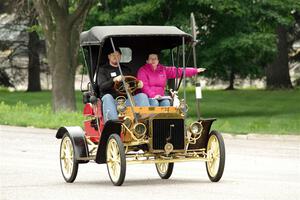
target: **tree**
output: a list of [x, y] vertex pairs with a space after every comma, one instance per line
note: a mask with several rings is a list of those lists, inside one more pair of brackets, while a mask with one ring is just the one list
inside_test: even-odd
[[110, 13], [103, 10], [100, 15], [92, 9], [90, 21], [97, 21], [103, 24], [135, 24], [140, 25], [144, 24], [153, 25], [175, 25], [190, 33], [190, 25], [189, 18], [190, 12], [194, 12], [197, 23], [200, 28], [200, 42], [197, 47], [198, 51], [198, 63], [210, 69], [204, 73], [208, 76], [218, 78], [229, 81], [229, 89], [233, 89], [234, 81], [235, 77], [238, 76], [243, 78], [249, 76], [252, 78], [263, 77], [263, 71], [260, 65], [263, 61], [270, 58], [269, 54], [273, 53], [272, 46], [274, 39], [273, 35], [260, 33], [254, 26], [251, 10], [252, 3], [246, 1], [226, 0], [221, 3], [218, 1], [197, 0], [183, 1], [150, 0], [146, 2], [137, 0], [135, 1], [122, 1], [123, 7], [108, 5]]
[[293, 11], [300, 11], [300, 4], [298, 1], [288, 0], [283, 1], [279, 0], [271, 0], [269, 1], [259, 1], [257, 4], [257, 14], [260, 18], [260, 27], [268, 32], [275, 34], [277, 39], [277, 52], [274, 57], [273, 62], [269, 63], [266, 68], [267, 86], [268, 89], [287, 89], [292, 88], [289, 72], [288, 55], [289, 45], [287, 39], [287, 32], [288, 28], [292, 26], [293, 23], [295, 23], [295, 19], [292, 14]]
[[51, 69], [52, 81], [52, 102], [54, 111], [65, 110], [76, 111], [74, 84], [76, 68], [78, 64], [79, 40], [79, 36], [82, 31], [85, 19], [90, 9], [95, 2], [95, 0], [33, 0], [34, 4], [39, 16], [38, 18], [44, 33], [46, 41], [48, 63]]
[[[10, 52], [7, 56], [1, 63], [10, 63], [6, 68], [16, 68], [17, 73], [11, 73], [10, 76], [2, 76], [4, 77], [14, 79], [10, 82], [14, 82], [20, 84], [19, 82], [24, 81], [25, 73], [20, 73], [20, 69], [26, 69], [28, 72], [28, 86], [27, 91], [41, 91], [40, 76], [40, 61], [39, 57], [41, 46], [41, 42], [37, 33], [32, 27], [37, 25], [37, 16], [31, 1], [27, 0], [18, 0], [11, 2], [5, 0], [3, 4], [4, 5], [2, 9], [5, 13], [11, 14], [13, 20], [5, 25], [6, 31], [8, 32], [12, 31], [16, 33], [20, 32], [19, 33], [20, 37], [15, 37], [13, 41], [5, 41], [6, 45], [1, 45], [3, 50]], [[28, 66], [23, 68], [23, 63], [16, 65], [11, 61], [23, 54], [28, 54]], [[1, 70], [5, 73], [4, 69]], [[1, 13], [1, 7], [0, 10]]]
[[[33, 31], [29, 31], [28, 36], [29, 34], [28, 47], [28, 55], [29, 59], [28, 68], [28, 84], [27, 91], [30, 92], [37, 91], [41, 91], [40, 70], [40, 59], [39, 52], [41, 44], [41, 42], [38, 34], [34, 29]], [[38, 24], [36, 13], [34, 10], [32, 13], [31, 11], [31, 16], [29, 19], [29, 25], [30, 27], [35, 26], [39, 25]]]
[[[189, 26], [189, 16], [190, 12], [194, 12], [199, 29], [199, 42], [197, 47], [198, 53], [197, 63], [209, 69], [204, 74], [210, 77], [229, 81], [228, 89], [233, 89], [235, 77], [244, 78], [248, 77], [253, 78], [261, 78], [266, 75], [265, 70], [267, 66], [271, 66], [277, 53], [276, 39], [277, 39], [276, 27], [281, 24], [288, 26], [292, 23], [292, 17], [290, 11], [293, 9], [299, 10], [299, 3], [292, 0], [271, 0], [267, 1], [261, 0], [248, 1], [238, 0], [225, 0], [221, 2], [217, 0], [192, 0], [186, 1], [172, 0], [151, 0], [147, 1], [135, 0], [122, 0], [122, 6], [116, 1], [105, 1], [105, 6], [96, 8], [93, 8], [87, 24], [87, 28], [97, 24], [105, 25], [109, 24], [164, 25], [174, 25], [190, 33]], [[285, 61], [284, 69], [280, 69], [282, 75], [288, 73], [288, 67]], [[284, 77], [280, 76], [276, 82], [290, 79], [285, 75]], [[287, 56], [287, 51], [280, 54]], [[272, 66], [271, 71], [273, 72], [275, 68]]]
[[28, 92], [32, 92], [41, 91], [40, 70], [40, 51], [42, 44], [42, 43], [36, 29], [37, 25], [38, 27], [37, 13], [33, 6], [32, 1], [26, 0], [16, 0], [14, 3], [14, 14], [15, 12], [17, 17], [16, 21], [25, 21], [27, 22], [28, 30], [27, 29], [28, 35], [28, 45], [27, 43], [28, 51], [28, 85], [27, 90]]
[[293, 88], [290, 77], [289, 73], [288, 54], [287, 32], [287, 28], [282, 25], [278, 25], [276, 29], [278, 42], [277, 43], [277, 54], [274, 59], [272, 63], [268, 64], [266, 68], [266, 79], [267, 89], [286, 89]]

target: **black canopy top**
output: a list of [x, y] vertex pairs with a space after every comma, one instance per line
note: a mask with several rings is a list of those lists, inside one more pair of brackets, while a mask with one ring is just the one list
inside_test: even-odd
[[[127, 38], [127, 41], [131, 37], [131, 43], [133, 37], [148, 39], [152, 37], [155, 38], [159, 37], [160, 38], [165, 38], [162, 40], [167, 42], [161, 45], [167, 48], [181, 44], [181, 37], [185, 37], [186, 42], [192, 41], [192, 36], [186, 33], [174, 26], [95, 26], [89, 30], [85, 31], [80, 34], [80, 46], [100, 45], [102, 46], [107, 38], [113, 37], [114, 38]], [[169, 36], [172, 42], [165, 40]]]
[[87, 64], [90, 80], [96, 87], [96, 83], [94, 83], [94, 77], [98, 69], [108, 62], [108, 58], [107, 56], [111, 51], [112, 45], [110, 39], [112, 37], [115, 48], [127, 48], [131, 50], [131, 60], [124, 64], [132, 70], [135, 75], [140, 66], [144, 65], [149, 53], [155, 53], [159, 54], [162, 50], [168, 49], [170, 50], [183, 44], [183, 38], [185, 39], [185, 43], [189, 43], [193, 41], [192, 36], [174, 26], [96, 26], [80, 34], [80, 45], [83, 49]]

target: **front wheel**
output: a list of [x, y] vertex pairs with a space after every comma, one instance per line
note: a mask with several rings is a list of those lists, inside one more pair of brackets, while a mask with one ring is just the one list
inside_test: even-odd
[[112, 182], [115, 186], [119, 186], [122, 185], [125, 179], [126, 169], [126, 159], [125, 155], [124, 146], [121, 140], [119, 135], [115, 134], [111, 134], [109, 138], [107, 143], [106, 154], [107, 169], [108, 169], [109, 176]]
[[62, 139], [60, 149], [60, 165], [62, 174], [66, 182], [70, 183], [74, 182], [74, 181], [76, 178], [78, 170], [78, 163], [75, 157], [74, 145], [69, 135], [67, 134], [65, 134]]
[[173, 171], [174, 163], [155, 163], [157, 171], [159, 175], [162, 179], [168, 179], [171, 175]]
[[218, 132], [213, 130], [210, 134], [209, 139], [207, 145], [207, 149], [206, 151], [208, 160], [206, 163], [206, 168], [209, 179], [213, 182], [218, 182], [221, 178], [223, 174], [225, 163], [225, 146], [224, 141], [222, 135]]

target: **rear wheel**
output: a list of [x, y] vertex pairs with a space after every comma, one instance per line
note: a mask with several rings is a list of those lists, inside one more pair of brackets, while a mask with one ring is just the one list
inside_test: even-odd
[[125, 179], [126, 171], [126, 159], [125, 155], [124, 146], [118, 134], [111, 134], [109, 138], [107, 143], [106, 154], [107, 167], [110, 179], [115, 186], [119, 186], [122, 185]]
[[62, 174], [66, 182], [70, 183], [74, 182], [74, 181], [76, 178], [78, 170], [78, 163], [75, 157], [74, 145], [69, 135], [67, 134], [65, 134], [62, 139], [60, 149], [60, 165]]
[[162, 179], [167, 179], [171, 176], [173, 171], [174, 163], [155, 163], [157, 171], [159, 175]]
[[221, 178], [223, 174], [225, 163], [225, 146], [224, 141], [222, 135], [218, 132], [213, 130], [210, 134], [209, 139], [207, 145], [207, 149], [206, 151], [208, 160], [206, 163], [206, 168], [209, 179], [213, 182], [218, 182]]

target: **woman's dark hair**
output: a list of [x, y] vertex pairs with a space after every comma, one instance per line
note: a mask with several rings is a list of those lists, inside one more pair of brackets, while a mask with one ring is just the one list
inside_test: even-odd
[[160, 52], [158, 51], [149, 51], [147, 55], [147, 61], [149, 59], [149, 55], [152, 54], [158, 55], [157, 56], [159, 60], [160, 54]]

